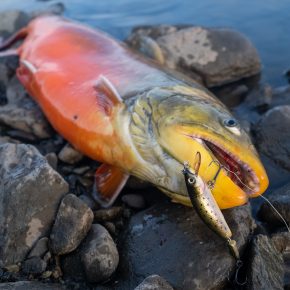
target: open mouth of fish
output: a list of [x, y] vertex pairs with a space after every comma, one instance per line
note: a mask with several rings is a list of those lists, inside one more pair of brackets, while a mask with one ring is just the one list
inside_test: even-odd
[[207, 147], [207, 148], [214, 156], [218, 162], [226, 171], [229, 178], [238, 186], [245, 192], [248, 194], [253, 194], [259, 191], [260, 186], [258, 178], [255, 173], [248, 164], [244, 163], [243, 161], [233, 154], [224, 148], [221, 147], [220, 144], [217, 144], [212, 141], [207, 140], [193, 137], [197, 141]]

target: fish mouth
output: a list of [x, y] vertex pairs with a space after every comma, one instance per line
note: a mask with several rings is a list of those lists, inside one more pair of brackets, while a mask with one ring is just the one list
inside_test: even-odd
[[202, 138], [203, 139], [191, 136], [194, 139], [205, 146], [208, 151], [215, 157], [215, 161], [224, 169], [228, 177], [240, 188], [249, 195], [254, 195], [255, 193], [259, 192], [260, 188], [260, 183], [258, 178], [253, 169], [236, 155], [231, 152], [216, 142]]

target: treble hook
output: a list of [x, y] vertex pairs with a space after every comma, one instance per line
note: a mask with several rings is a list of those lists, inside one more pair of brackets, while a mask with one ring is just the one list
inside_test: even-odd
[[207, 184], [210, 189], [213, 189], [215, 185], [217, 178], [220, 172], [224, 167], [221, 163], [216, 160], [212, 160], [208, 166], [209, 167], [210, 167], [212, 163], [217, 163], [218, 167], [219, 167], [216, 173], [213, 178], [213, 179], [208, 181]]
[[235, 279], [234, 281], [237, 285], [242, 286], [243, 286], [247, 283], [247, 279], [246, 277], [244, 282], [240, 282], [238, 278], [239, 272], [240, 270], [243, 266], [243, 262], [241, 260], [237, 260], [236, 263]]

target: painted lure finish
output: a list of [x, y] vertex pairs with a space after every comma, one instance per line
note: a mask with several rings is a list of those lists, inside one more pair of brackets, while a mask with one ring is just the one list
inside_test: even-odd
[[228, 208], [243, 204], [251, 197], [262, 194], [268, 186], [267, 175], [246, 133], [236, 124], [229, 126], [229, 122], [234, 119], [226, 108], [204, 88], [193, 82], [189, 82], [180, 76], [178, 78], [132, 52], [124, 46], [103, 33], [56, 16], [42, 16], [32, 21], [28, 26], [18, 33], [18, 37], [26, 37], [16, 52], [20, 58], [20, 66], [17, 71], [17, 75], [22, 84], [38, 103], [54, 128], [76, 148], [91, 158], [105, 163], [97, 172], [96, 177], [99, 198], [109, 201], [120, 192], [130, 174], [152, 183], [170, 196], [175, 201], [190, 205], [182, 172], [183, 162], [187, 160], [191, 166], [196, 152], [200, 152], [203, 161], [200, 168], [200, 177], [207, 182], [213, 179], [218, 168], [215, 162], [208, 166], [214, 159], [236, 170], [246, 187], [222, 169], [217, 179], [212, 192], [220, 208]]

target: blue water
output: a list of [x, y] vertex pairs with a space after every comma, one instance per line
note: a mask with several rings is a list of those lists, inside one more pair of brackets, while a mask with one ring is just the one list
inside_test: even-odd
[[[147, 24], [191, 24], [208, 26], [227, 27], [233, 28], [245, 34], [254, 44], [258, 50], [262, 60], [263, 66], [262, 80], [274, 86], [285, 85], [287, 80], [283, 77], [283, 72], [290, 67], [290, 1], [282, 0], [259, 0], [255, 1], [241, 0], [184, 0], [180, 1], [174, 0], [148, 0], [144, 1], [124, 0], [112, 0], [108, 1], [94, 0], [63, 0], [62, 3], [66, 6], [65, 16], [87, 23], [92, 26], [100, 28], [120, 39], [124, 39], [129, 33], [133, 26]], [[0, 10], [15, 9], [21, 9], [27, 11], [38, 9], [59, 1], [13, 0], [0, 0]]]

